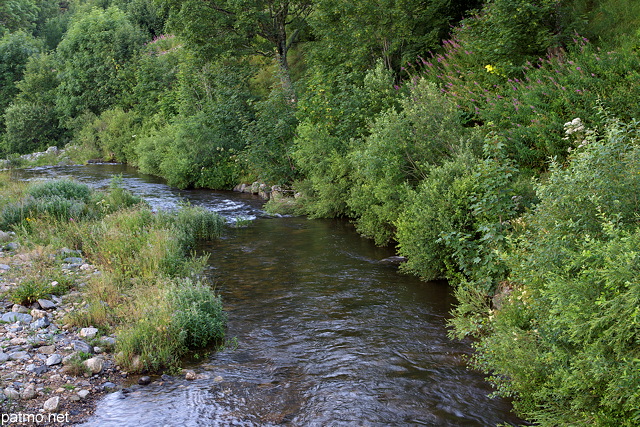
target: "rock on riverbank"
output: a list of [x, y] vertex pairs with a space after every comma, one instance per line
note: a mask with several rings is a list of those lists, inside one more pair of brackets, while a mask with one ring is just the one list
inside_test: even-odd
[[[12, 294], [24, 279], [34, 275], [33, 265], [48, 256], [39, 251], [21, 251], [17, 242], [7, 242], [7, 233], [0, 245], [0, 407], [2, 414], [45, 414], [49, 413], [68, 414], [65, 424], [74, 424], [80, 422], [93, 412], [95, 400], [104, 394], [116, 390], [128, 373], [119, 370], [110, 351], [114, 348], [116, 338], [101, 333], [97, 328], [83, 328], [74, 326], [68, 322], [70, 314], [85, 308], [82, 291], [85, 284], [93, 274], [101, 274], [96, 268], [86, 263], [79, 252], [66, 250], [49, 255], [49, 259], [56, 269], [73, 283], [68, 293], [60, 296], [49, 295], [30, 304], [20, 305], [11, 301]], [[10, 425], [31, 425], [18, 422]], [[53, 288], [58, 283], [52, 281]]]

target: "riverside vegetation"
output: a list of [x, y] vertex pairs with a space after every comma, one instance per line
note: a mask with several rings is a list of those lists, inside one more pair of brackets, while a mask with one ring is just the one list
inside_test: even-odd
[[[64, 320], [68, 327], [95, 328], [104, 334], [116, 333], [115, 359], [120, 366], [130, 372], [175, 370], [187, 352], [206, 348], [210, 344], [223, 342], [226, 321], [221, 302], [210, 286], [199, 279], [207, 258], [194, 256], [190, 253], [197, 241], [216, 239], [225, 222], [218, 214], [186, 205], [176, 212], [154, 212], [140, 200], [121, 188], [115, 179], [107, 192], [93, 192], [86, 185], [66, 180], [27, 184], [14, 182], [5, 173], [0, 180], [0, 229], [14, 231], [21, 252], [36, 254], [29, 271], [8, 285], [6, 297], [17, 304], [29, 305], [53, 293], [82, 292], [83, 308], [70, 311]], [[62, 248], [68, 253], [82, 254], [84, 260], [100, 271], [80, 283], [65, 277], [57, 259]], [[59, 283], [54, 289], [49, 285], [53, 280]]]
[[[381, 245], [392, 244], [406, 260], [401, 269], [428, 280], [446, 278], [459, 298], [451, 320], [452, 335], [474, 337], [476, 351], [470, 365], [487, 373], [500, 395], [512, 397], [517, 414], [541, 425], [635, 426], [640, 422], [640, 385], [638, 243], [640, 175], [638, 133], [640, 82], [640, 3], [632, 0], [522, 0], [343, 2], [332, 0], [233, 1], [165, 0], [9, 0], [0, 5], [0, 109], [0, 150], [10, 166], [20, 166], [22, 154], [64, 145], [64, 162], [97, 158], [125, 162], [166, 179], [171, 186], [229, 189], [239, 182], [265, 181], [297, 196], [270, 200], [267, 207], [315, 217], [347, 217], [361, 234]], [[137, 319], [136, 328], [121, 333], [123, 350], [138, 353], [150, 368], [163, 365], [163, 352], [148, 354], [139, 344], [164, 339], [192, 318], [175, 319], [167, 313], [204, 290], [197, 282], [182, 279], [199, 264], [182, 256], [190, 243], [185, 236], [153, 250], [142, 242], [156, 242], [188, 219], [131, 208], [111, 212], [99, 221], [101, 233], [115, 240], [91, 240], [92, 216], [125, 202], [88, 199], [42, 200], [33, 195], [21, 202], [35, 213], [51, 208], [46, 221], [60, 233], [40, 234], [25, 217], [12, 224], [40, 245], [65, 235], [64, 246], [79, 247], [105, 270], [105, 281], [90, 285], [93, 304], [74, 321], [115, 326], [124, 315]], [[56, 212], [86, 212], [88, 218], [66, 223], [51, 219]], [[205, 341], [198, 329], [180, 336], [183, 347]], [[153, 309], [135, 295], [159, 287]], [[142, 264], [131, 265], [129, 253], [153, 252], [136, 257]], [[148, 276], [157, 267], [163, 279]]]

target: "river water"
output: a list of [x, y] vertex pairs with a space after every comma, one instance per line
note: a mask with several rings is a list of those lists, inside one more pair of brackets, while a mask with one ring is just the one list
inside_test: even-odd
[[453, 341], [447, 337], [446, 319], [454, 301], [447, 284], [424, 282], [398, 272], [396, 267], [379, 261], [394, 254], [390, 248], [379, 248], [358, 236], [348, 222], [335, 220], [310, 220], [292, 217], [269, 217], [260, 210], [262, 202], [251, 196], [225, 192], [176, 190], [164, 185], [160, 179], [139, 174], [134, 169], [115, 165], [36, 168], [21, 174], [29, 179], [71, 176], [95, 187], [107, 186], [112, 174], [122, 174], [123, 186], [148, 200], [155, 209], [173, 209], [184, 200], [215, 210], [231, 220], [242, 218], [253, 220], [245, 227], [229, 227], [221, 240], [205, 244], [201, 249], [210, 253], [207, 275], [214, 282], [229, 315], [228, 336], [236, 344], [192, 365], [200, 378], [190, 382], [176, 376], [127, 393], [115, 392], [104, 397], [86, 426], [206, 426], [224, 425], [363, 426], [410, 425], [447, 426], [491, 426], [517, 423], [508, 401], [486, 397], [492, 391], [481, 375], [465, 369], [465, 360], [471, 352], [469, 342]]

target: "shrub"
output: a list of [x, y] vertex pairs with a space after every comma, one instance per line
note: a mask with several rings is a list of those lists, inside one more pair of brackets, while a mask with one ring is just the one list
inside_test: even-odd
[[428, 174], [430, 169], [451, 158], [469, 142], [472, 132], [461, 125], [455, 106], [439, 92], [435, 85], [422, 80], [410, 89], [410, 93], [402, 100], [400, 110], [393, 109], [379, 115], [370, 127], [370, 134], [361, 141], [354, 141], [349, 155], [354, 183], [349, 194], [348, 205], [353, 213], [358, 231], [365, 236], [373, 238], [378, 245], [387, 244], [394, 236], [394, 223], [401, 210], [409, 190], [416, 187]]
[[179, 331], [179, 341], [188, 348], [202, 348], [212, 342], [220, 342], [224, 337], [226, 321], [226, 316], [222, 309], [221, 299], [213, 293], [209, 287], [202, 284], [185, 280], [176, 284], [170, 291], [168, 297], [174, 310], [171, 322]]
[[74, 181], [62, 179], [64, 180], [53, 180], [35, 184], [27, 190], [27, 193], [36, 199], [56, 197], [69, 200], [77, 200], [86, 203], [90, 202], [91, 190], [86, 184], [82, 184]]
[[402, 265], [403, 269], [418, 275], [425, 280], [431, 280], [448, 277], [452, 278], [456, 276], [458, 271], [454, 256], [454, 251], [440, 238], [442, 234], [465, 231], [470, 233], [474, 231], [473, 219], [470, 214], [475, 181], [474, 174], [478, 159], [467, 151], [431, 170], [428, 177], [422, 181], [415, 191], [410, 191], [405, 210], [400, 214], [396, 223], [399, 254], [408, 257], [407, 262]]
[[184, 205], [173, 215], [171, 215], [171, 221], [182, 238], [183, 244], [185, 250], [192, 248], [197, 241], [211, 240], [220, 237], [225, 221], [223, 217], [216, 213], [201, 207], [196, 207]]
[[[224, 336], [224, 330], [226, 323], [226, 316], [223, 311], [220, 299], [205, 285], [185, 279], [172, 282], [157, 283], [153, 298], [148, 293], [146, 298], [136, 300], [139, 305], [132, 310], [138, 313], [138, 318], [129, 325], [122, 328], [118, 335], [117, 349], [121, 354], [119, 362], [133, 370], [147, 370], [156, 371], [163, 368], [176, 368], [184, 355], [191, 349], [201, 348], [213, 342], [220, 341]], [[138, 355], [140, 362], [138, 366], [133, 362]]]
[[11, 295], [11, 299], [14, 303], [24, 305], [30, 305], [38, 300], [46, 297], [51, 294], [51, 286], [41, 280], [31, 279], [25, 279], [17, 287], [12, 290]]
[[633, 426], [640, 420], [640, 371], [638, 367], [638, 307], [640, 303], [640, 261], [637, 250], [640, 240], [638, 190], [640, 186], [640, 148], [637, 122], [629, 125], [609, 120], [602, 135], [588, 138], [587, 143], [572, 152], [567, 166], [554, 164], [548, 179], [538, 185], [539, 203], [534, 211], [521, 219], [523, 229], [511, 254], [507, 259], [511, 271], [501, 296], [501, 303], [485, 314], [485, 335], [478, 341], [475, 365], [491, 375], [500, 395], [515, 397], [514, 407], [523, 415], [543, 426], [566, 425], [600, 425]]

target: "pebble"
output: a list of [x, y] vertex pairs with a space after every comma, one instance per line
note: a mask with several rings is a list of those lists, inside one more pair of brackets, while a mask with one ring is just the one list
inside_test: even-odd
[[87, 367], [93, 374], [97, 374], [101, 372], [103, 368], [103, 363], [104, 365], [103, 359], [99, 357], [94, 357], [89, 359], [88, 359], [83, 362], [83, 365]]
[[56, 349], [55, 345], [50, 345], [46, 346], [42, 346], [37, 349], [37, 353], [38, 352], [42, 354], [52, 354], [54, 353]]
[[147, 385], [151, 383], [151, 378], [148, 376], [143, 376], [138, 379], [138, 384], [143, 385]]
[[80, 398], [84, 400], [90, 393], [90, 391], [88, 390], [80, 390], [77, 394]]
[[63, 357], [59, 354], [52, 354], [52, 355], [48, 357], [45, 363], [48, 366], [58, 365], [58, 364], [62, 363], [63, 359]]
[[33, 384], [29, 384], [22, 392], [20, 397], [24, 400], [29, 400], [34, 398], [37, 396], [37, 392], [34, 385]]
[[191, 370], [185, 370], [185, 379], [188, 380], [195, 380], [197, 377], [195, 371]]
[[55, 303], [49, 300], [45, 299], [38, 299], [38, 303], [42, 309], [47, 310], [51, 309], [55, 309], [56, 307]]
[[79, 334], [80, 336], [85, 338], [90, 339], [94, 338], [97, 334], [99, 332], [97, 328], [90, 327], [88, 328], [83, 328], [81, 329]]
[[112, 382], [105, 382], [103, 385], [103, 389], [108, 392], [109, 392], [113, 391], [117, 389], [117, 385]]
[[59, 408], [59, 403], [60, 399], [58, 396], [54, 396], [47, 400], [44, 404], [43, 408], [45, 412], [51, 412], [49, 413], [57, 412]]

